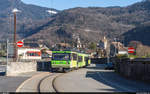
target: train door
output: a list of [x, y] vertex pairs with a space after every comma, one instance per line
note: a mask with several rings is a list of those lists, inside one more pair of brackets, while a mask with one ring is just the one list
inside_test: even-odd
[[85, 57], [85, 61], [87, 67], [88, 65], [88, 57]]
[[72, 53], [72, 60], [71, 61], [74, 68], [76, 68], [78, 65], [77, 58], [77, 54], [76, 53]]
[[83, 60], [82, 56], [78, 56], [78, 64], [77, 62], [78, 67], [81, 67], [82, 65]]

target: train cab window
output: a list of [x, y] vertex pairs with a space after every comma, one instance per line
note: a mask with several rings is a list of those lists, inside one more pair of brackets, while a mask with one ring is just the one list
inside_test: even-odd
[[78, 62], [82, 62], [82, 56], [78, 56]]
[[77, 60], [77, 54], [73, 53], [72, 56], [73, 60]]
[[52, 60], [70, 60], [70, 54], [66, 53], [53, 53]]

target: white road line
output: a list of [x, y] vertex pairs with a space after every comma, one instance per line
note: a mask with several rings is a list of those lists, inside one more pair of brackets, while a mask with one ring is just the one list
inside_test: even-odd
[[101, 79], [108, 83], [121, 89], [127, 92], [133, 92], [131, 89], [123, 87], [122, 86], [112, 82], [108, 80], [104, 79], [104, 77], [102, 77], [102, 76], [98, 71], [97, 73]]

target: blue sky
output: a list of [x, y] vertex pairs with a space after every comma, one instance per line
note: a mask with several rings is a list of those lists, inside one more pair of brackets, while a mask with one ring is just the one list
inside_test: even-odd
[[143, 0], [22, 0], [24, 3], [37, 5], [45, 7], [54, 8], [60, 10], [69, 9], [67, 8], [82, 7], [87, 7], [91, 6], [100, 7], [117, 6], [125, 6], [130, 5], [134, 3], [142, 1]]

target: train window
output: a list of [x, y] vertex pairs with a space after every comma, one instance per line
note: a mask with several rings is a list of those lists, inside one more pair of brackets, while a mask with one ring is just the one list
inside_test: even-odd
[[72, 54], [73, 60], [77, 60], [77, 54], [74, 53]]
[[78, 62], [82, 62], [82, 56], [78, 56]]
[[55, 60], [70, 60], [70, 54], [66, 53], [53, 53], [52, 59]]
[[39, 56], [39, 54], [38, 53], [34, 53], [34, 56]]
[[27, 53], [27, 56], [34, 56], [33, 53]]

